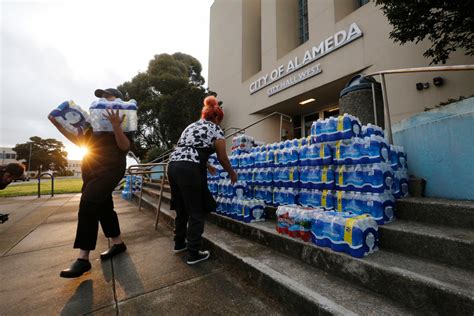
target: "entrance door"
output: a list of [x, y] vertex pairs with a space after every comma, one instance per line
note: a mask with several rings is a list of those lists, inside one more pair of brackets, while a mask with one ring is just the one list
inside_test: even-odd
[[310, 136], [311, 127], [313, 122], [318, 120], [320, 117], [320, 112], [316, 112], [309, 115], [307, 115], [302, 118], [303, 122], [303, 127], [302, 131], [303, 133], [302, 137], [305, 137]]
[[338, 116], [339, 114], [339, 109], [337, 104], [330, 107], [320, 111], [304, 116], [301, 117], [302, 133], [301, 137], [306, 137], [310, 135], [311, 127], [313, 122], [318, 120], [320, 118], [325, 119], [329, 117]]

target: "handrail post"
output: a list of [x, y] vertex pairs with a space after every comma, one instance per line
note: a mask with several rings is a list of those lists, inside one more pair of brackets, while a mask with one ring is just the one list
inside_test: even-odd
[[157, 230], [159, 222], [159, 220], [161, 209], [162, 198], [164, 190], [165, 179], [167, 174], [167, 167], [165, 164], [163, 167], [163, 173], [160, 184], [160, 192], [157, 209], [156, 211], [155, 226], [155, 230]]
[[51, 174], [51, 197], [54, 197], [54, 174]]
[[282, 133], [283, 117], [284, 116], [280, 115], [280, 122], [279, 137], [281, 143], [282, 140]]
[[372, 89], [373, 102], [374, 120], [374, 124], [378, 126], [378, 119], [377, 114], [376, 101], [375, 88], [375, 84], [373, 81], [371, 85]]
[[393, 144], [393, 139], [392, 135], [391, 122], [389, 108], [387, 97], [386, 85], [385, 80], [385, 76], [382, 72], [380, 75], [382, 87], [382, 92], [384, 108], [385, 126], [385, 127], [387, 131], [387, 137], [389, 144]]

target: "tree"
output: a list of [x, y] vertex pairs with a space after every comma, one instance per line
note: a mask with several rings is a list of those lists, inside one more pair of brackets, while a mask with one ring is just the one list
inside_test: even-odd
[[67, 153], [64, 149], [63, 143], [55, 139], [50, 138], [46, 139], [36, 136], [34, 136], [29, 139], [31, 141], [21, 144], [17, 144], [12, 150], [16, 152], [18, 160], [25, 159], [28, 164], [30, 151], [30, 143], [31, 145], [31, 166], [30, 170], [38, 170], [40, 165], [45, 169], [49, 168], [50, 164], [54, 162], [55, 170], [64, 170], [67, 166]]
[[160, 152], [171, 148], [178, 140], [182, 132], [187, 125], [199, 118], [203, 100], [207, 94], [207, 90], [203, 87], [204, 79], [201, 75], [202, 67], [199, 61], [192, 56], [181, 53], [176, 53], [172, 55], [166, 54], [155, 55], [149, 63], [147, 71], [138, 74], [129, 81], [124, 83], [118, 87], [127, 97], [135, 99], [138, 104], [138, 129], [135, 142], [135, 152], [139, 157], [144, 158], [149, 150], [156, 147], [160, 148]]
[[380, 5], [382, 10], [387, 17], [393, 29], [390, 33], [390, 37], [402, 45], [408, 42], [413, 42], [418, 43], [426, 38], [433, 43], [430, 48], [424, 52], [424, 57], [432, 59], [430, 64], [445, 63], [451, 53], [458, 49], [465, 49], [465, 55], [474, 55], [474, 0], [455, 0], [451, 1], [443, 0], [422, 0], [410, 1], [388, 0], [376, 0], [376, 5]]

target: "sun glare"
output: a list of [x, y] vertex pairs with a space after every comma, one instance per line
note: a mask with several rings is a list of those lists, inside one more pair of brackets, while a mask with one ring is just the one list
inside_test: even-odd
[[81, 160], [86, 156], [88, 151], [87, 147], [81, 147], [73, 146], [75, 147], [70, 147], [65, 150], [68, 152], [68, 159], [71, 160]]

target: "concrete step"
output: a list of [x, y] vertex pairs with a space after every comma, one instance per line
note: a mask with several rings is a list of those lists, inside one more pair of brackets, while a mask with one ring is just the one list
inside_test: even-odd
[[474, 228], [474, 201], [460, 201], [429, 198], [405, 198], [403, 199], [397, 200], [396, 211], [397, 218], [404, 220], [454, 227], [470, 229]]
[[[363, 259], [358, 259], [304, 242], [278, 234], [275, 230], [275, 222], [271, 221], [249, 224], [240, 222], [215, 214], [210, 214], [209, 221], [251, 242], [257, 243], [264, 247], [262, 251], [276, 251], [295, 260], [300, 264], [308, 265], [337, 277], [342, 278], [357, 286], [399, 302], [403, 302], [415, 312], [435, 314], [471, 314], [474, 309], [474, 273], [469, 270], [455, 267], [400, 253], [394, 253], [383, 249]], [[230, 239], [222, 239], [218, 242], [213, 242], [215, 251], [227, 245], [234, 237]], [[144, 194], [144, 204], [156, 205], [156, 200], [151, 196]], [[173, 218], [165, 214], [161, 219], [173, 225]], [[165, 203], [162, 209], [166, 214]], [[210, 231], [206, 225], [206, 233]], [[347, 289], [340, 293], [347, 293]]]
[[353, 258], [345, 254], [332, 251], [330, 249], [318, 247], [311, 243], [306, 243], [277, 233], [275, 229], [276, 222], [270, 220], [265, 222], [248, 224], [233, 220], [217, 214], [211, 214], [208, 219], [219, 226], [297, 259], [327, 272], [347, 279], [354, 283], [396, 300], [405, 302], [409, 306], [413, 308], [430, 305], [434, 307], [437, 313], [451, 313], [455, 309], [461, 314], [469, 314], [468, 311], [474, 310], [474, 272], [470, 270], [459, 268], [404, 254], [381, 250], [362, 259]]
[[[282, 302], [297, 314], [306, 315], [322, 314], [341, 315], [355, 315], [359, 314], [370, 315], [408, 315], [416, 312], [399, 303], [359, 286], [353, 284], [349, 281], [332, 275], [289, 256], [221, 228], [211, 223], [207, 223], [203, 237], [205, 246], [210, 249], [212, 254], [217, 256], [226, 263], [237, 269], [252, 283], [265, 291], [274, 298]], [[161, 218], [168, 225], [174, 221], [175, 212], [168, 209], [168, 205], [164, 204], [162, 209]]]
[[[144, 182], [143, 184], [143, 188], [149, 188], [154, 189], [158, 191], [159, 191], [161, 187], [161, 183], [149, 182]], [[170, 193], [171, 191], [169, 184], [166, 184], [165, 182], [164, 188], [164, 192]]]
[[394, 222], [379, 227], [380, 235], [380, 248], [392, 251], [417, 256], [463, 268], [474, 270], [474, 229], [456, 228], [431, 224], [401, 220], [396, 219]]

